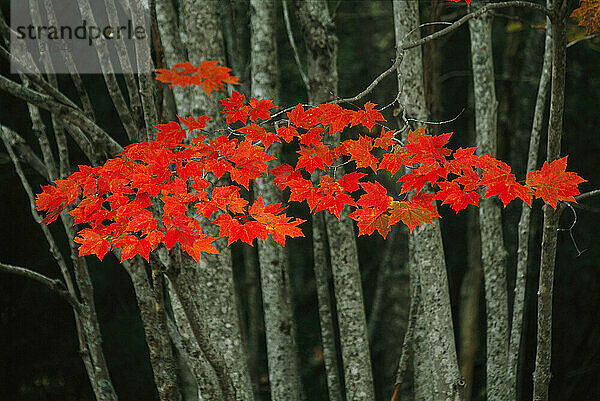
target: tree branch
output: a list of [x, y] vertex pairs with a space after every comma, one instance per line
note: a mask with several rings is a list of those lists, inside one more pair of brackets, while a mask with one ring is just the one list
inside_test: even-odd
[[509, 7], [528, 8], [541, 12], [553, 21], [555, 12], [541, 5], [535, 3], [523, 1], [508, 1], [506, 2], [501, 2], [488, 4], [485, 6], [474, 12], [467, 14], [449, 26], [439, 31], [411, 43], [402, 46], [402, 50], [407, 50], [414, 47], [420, 46], [450, 33], [457, 29], [468, 21], [492, 10]]
[[25, 277], [43, 284], [62, 298], [71, 305], [77, 314], [80, 314], [80, 305], [77, 299], [69, 293], [60, 279], [52, 279], [44, 275], [27, 268], [12, 265], [3, 263], [0, 262], [0, 271]]
[[282, 0], [283, 12], [285, 24], [289, 42], [292, 48], [299, 72], [307, 90], [310, 90], [309, 85], [309, 81], [307, 76], [302, 66], [299, 55], [292, 32], [286, 0]]
[[49, 111], [55, 114], [91, 135], [93, 141], [98, 145], [106, 147], [108, 153], [113, 155], [121, 152], [123, 148], [101, 128], [92, 121], [79, 110], [57, 102], [49, 96], [42, 94], [17, 83], [5, 77], [0, 75], [0, 89], [27, 102]]

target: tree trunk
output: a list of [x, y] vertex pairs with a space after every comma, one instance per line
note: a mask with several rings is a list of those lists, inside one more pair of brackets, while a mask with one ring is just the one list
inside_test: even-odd
[[[257, 241], [259, 259], [265, 326], [270, 389], [272, 401], [300, 401], [301, 385], [295, 345], [295, 327], [291, 302], [291, 286], [285, 252], [284, 248], [269, 238], [264, 243]], [[278, 79], [277, 64], [277, 51], [275, 37], [275, 4], [273, 0], [251, 0], [250, 6], [251, 42], [251, 95], [256, 98], [270, 99], [277, 103], [278, 98], [277, 83]], [[268, 177], [259, 177], [255, 182], [255, 196], [261, 195], [265, 203], [273, 204], [282, 202], [282, 194]], [[269, 149], [270, 154], [279, 158], [280, 144], [275, 142]]]
[[[538, 295], [537, 344], [533, 397], [533, 401], [547, 401], [551, 375], [552, 306], [553, 287], [558, 225], [561, 209], [554, 210], [548, 205], [544, 205], [544, 212]], [[561, 150], [561, 144], [564, 104], [566, 63], [566, 20], [568, 13], [568, 1], [564, 0], [553, 1], [554, 19], [551, 24], [552, 36], [552, 72], [551, 93], [546, 160], [550, 162], [560, 157]]]
[[[526, 294], [527, 275], [529, 256], [531, 209], [523, 203], [518, 228], [517, 267], [516, 271], [515, 286], [509, 349], [508, 381], [509, 389], [509, 399], [520, 399], [519, 388], [519, 364], [521, 353], [521, 347], [525, 322]], [[526, 173], [536, 170], [544, 114], [546, 106], [546, 102], [550, 79], [550, 72], [552, 60], [552, 42], [550, 21], [547, 21], [545, 40], [545, 46], [542, 69], [537, 94], [528, 150]]]
[[[421, 285], [421, 307], [417, 315], [414, 342], [415, 400], [460, 400], [463, 383], [459, 374], [453, 328], [447, 276], [439, 221], [435, 221], [435, 226], [423, 225], [414, 230], [409, 237], [409, 269], [412, 279]], [[398, 70], [398, 84], [401, 91], [399, 103], [409, 117], [427, 121], [423, 82], [423, 70], [420, 46], [405, 52], [402, 64]], [[401, 57], [401, 47], [405, 42], [413, 40], [418, 33], [419, 17], [418, 2], [404, 0], [394, 0], [394, 21], [397, 53], [397, 57]]]
[[[347, 400], [374, 400], [374, 392], [361, 281], [353, 223], [350, 219], [343, 217], [340, 222], [333, 214], [325, 214], [325, 224], [329, 243], [330, 255], [336, 301], [344, 375], [344, 383]], [[332, 100], [337, 96], [337, 38], [334, 31], [335, 27], [330, 17], [326, 1], [297, 1], [296, 5], [307, 51], [309, 87], [309, 103], [315, 104]], [[339, 141], [339, 136], [333, 140]]]
[[[486, 360], [487, 396], [490, 401], [503, 400], [508, 391], [507, 375], [508, 369], [508, 310], [506, 268], [506, 252], [503, 239], [501, 207], [496, 198], [487, 198], [480, 201], [479, 210], [479, 221], [481, 237], [481, 252], [486, 304], [486, 345], [487, 355]], [[490, 153], [495, 158], [497, 151], [497, 103], [494, 83], [495, 79], [492, 54], [491, 35], [492, 15], [486, 14], [469, 21], [474, 90], [477, 152], [482, 155]], [[473, 2], [472, 7], [477, 8], [477, 4]]]

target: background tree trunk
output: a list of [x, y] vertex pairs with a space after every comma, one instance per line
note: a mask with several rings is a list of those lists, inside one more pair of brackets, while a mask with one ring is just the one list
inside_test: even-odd
[[[508, 333], [509, 327], [506, 270], [506, 253], [503, 237], [501, 208], [496, 198], [487, 198], [480, 201], [479, 210], [479, 224], [481, 235], [481, 252], [486, 304], [486, 320], [487, 324], [486, 341], [487, 361], [486, 366], [487, 388], [487, 396], [490, 401], [503, 400], [509, 391], [507, 382], [508, 364]], [[492, 15], [486, 14], [469, 21], [473, 75], [473, 87], [474, 91], [477, 153], [481, 155], [491, 153], [492, 157], [497, 157], [497, 111], [498, 103], [496, 99], [494, 70], [491, 41], [491, 31]], [[480, 3], [472, 2], [472, 8], [477, 9]]]
[[[415, 229], [409, 237], [409, 268], [413, 285], [421, 285], [421, 307], [417, 314], [414, 341], [415, 400], [460, 400], [463, 383], [460, 378], [451, 315], [451, 309], [446, 268], [439, 221], [436, 221], [435, 226], [423, 225]], [[420, 47], [405, 51], [402, 63], [398, 71], [399, 103], [409, 117], [424, 121], [427, 120], [423, 82], [423, 70]], [[402, 45], [418, 39], [419, 13], [417, 1], [394, 0], [393, 5], [397, 57], [401, 57]]]
[[[275, 401], [299, 401], [301, 397], [301, 385], [297, 360], [295, 341], [295, 327], [291, 298], [291, 285], [284, 248], [270, 238], [263, 243], [257, 240], [263, 302], [271, 399]], [[275, 38], [275, 3], [271, 0], [252, 0], [250, 4], [251, 42], [251, 95], [256, 98], [272, 99], [277, 105], [279, 97], [277, 88], [278, 74], [277, 48]], [[254, 191], [255, 197], [262, 196], [264, 203], [273, 204], [283, 202], [282, 194], [268, 177], [260, 177], [255, 182]], [[273, 143], [268, 152], [274, 156], [279, 157], [281, 149], [281, 143]]]

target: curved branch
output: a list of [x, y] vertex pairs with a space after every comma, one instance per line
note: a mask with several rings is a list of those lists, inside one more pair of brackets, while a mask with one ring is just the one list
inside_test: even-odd
[[402, 46], [402, 50], [407, 50], [419, 46], [446, 35], [456, 30], [470, 20], [492, 10], [509, 7], [528, 8], [544, 13], [551, 21], [554, 19], [554, 12], [551, 10], [541, 5], [535, 3], [524, 1], [507, 1], [505, 2], [501, 2], [488, 4], [474, 12], [467, 14], [447, 27], [439, 31], [411, 43]]
[[77, 314], [80, 314], [80, 305], [78, 300], [69, 293], [62, 282], [58, 279], [52, 279], [44, 275], [27, 268], [12, 265], [3, 263], [0, 262], [0, 271], [25, 277], [43, 284], [62, 298], [71, 305]]
[[[469, 13], [447, 27], [441, 30], [416, 41], [407, 44], [403, 44], [399, 50], [406, 50], [422, 45], [446, 35], [456, 30], [470, 20], [492, 10], [509, 7], [513, 7], [528, 8], [542, 12], [552, 20], [554, 17], [554, 11], [535, 3], [524, 1], [508, 1], [489, 4], [472, 13]], [[353, 102], [359, 100], [370, 92], [385, 78], [398, 68], [402, 62], [404, 53], [400, 51], [395, 61], [392, 66], [382, 73], [361, 92], [353, 97], [335, 100], [334, 103], [349, 102]]]

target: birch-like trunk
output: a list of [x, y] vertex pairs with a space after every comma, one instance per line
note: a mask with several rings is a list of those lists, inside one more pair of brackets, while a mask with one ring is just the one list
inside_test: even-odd
[[[561, 209], [554, 210], [548, 205], [544, 205], [544, 212], [538, 296], [537, 342], [533, 397], [533, 401], [547, 401], [551, 375], [552, 306], [554, 273], [556, 252], [558, 223]], [[566, 63], [566, 47], [567, 43], [566, 26], [568, 11], [568, 0], [557, 0], [553, 2], [554, 18], [551, 23], [552, 45], [552, 72], [550, 110], [548, 131], [546, 160], [550, 162], [560, 157], [564, 106]]]
[[[202, 299], [196, 305], [204, 311], [200, 315], [206, 318], [206, 323], [210, 329], [210, 339], [224, 359], [236, 391], [236, 400], [254, 400], [250, 381], [246, 354], [243, 347], [233, 277], [231, 254], [230, 250], [223, 241], [219, 240], [215, 244], [221, 255], [207, 255], [202, 258], [198, 282], [190, 283], [191, 291]], [[171, 30], [171, 37], [175, 42], [171, 46], [174, 52], [186, 49], [189, 61], [196, 66], [203, 60], [217, 60], [221, 65], [225, 65], [225, 53], [217, 2], [205, 2], [199, 3], [187, 0], [182, 2], [182, 7], [179, 11], [182, 23], [176, 26], [186, 34], [179, 36], [175, 30]], [[221, 92], [211, 93], [210, 100], [200, 88], [186, 88], [190, 93], [189, 102], [183, 97], [175, 96], [178, 111], [182, 116], [207, 114], [211, 119], [208, 130], [225, 127], [224, 117], [219, 111], [220, 99], [226, 95]], [[165, 46], [166, 60], [179, 58], [182, 54], [169, 54], [166, 50], [171, 47]], [[181, 268], [198, 269], [187, 260]], [[177, 40], [183, 38], [181, 47], [176, 45]], [[168, 20], [172, 24], [176, 24], [176, 20]], [[165, 10], [170, 10], [166, 4]], [[159, 10], [157, 6], [157, 19]]]
[[[325, 224], [329, 246], [339, 328], [344, 375], [344, 386], [347, 400], [374, 400], [374, 391], [361, 281], [353, 222], [345, 216], [339, 221], [331, 214], [325, 214]], [[309, 102], [315, 104], [332, 100], [337, 94], [337, 41], [334, 24], [330, 17], [326, 1], [296, 1], [296, 6], [308, 56]]]
[[[413, 231], [409, 238], [409, 269], [413, 282], [418, 282], [421, 287], [421, 307], [417, 315], [414, 340], [415, 400], [458, 400], [461, 396], [463, 383], [459, 374], [453, 328], [447, 276], [442, 240], [438, 220], [434, 226], [423, 225]], [[398, 84], [401, 92], [399, 101], [408, 116], [421, 120], [427, 120], [424, 92], [421, 49], [418, 47], [405, 52], [402, 63], [398, 71]], [[417, 39], [419, 20], [418, 2], [407, 0], [393, 0], [396, 47], [399, 53], [404, 42]]]
[[[270, 390], [272, 401], [300, 401], [301, 386], [295, 342], [295, 328], [291, 298], [291, 287], [285, 250], [269, 237], [264, 243], [257, 241], [263, 302]], [[277, 104], [278, 96], [277, 84], [278, 80], [277, 61], [277, 50], [275, 38], [275, 4], [273, 0], [250, 0], [251, 48], [251, 95], [256, 98], [272, 99]], [[254, 189], [255, 197], [262, 195], [264, 203], [282, 203], [282, 194], [268, 177], [259, 177], [255, 182]], [[274, 143], [269, 149], [269, 153], [278, 158], [281, 147], [279, 143]]]
[[[508, 390], [507, 376], [508, 370], [508, 329], [509, 325], [506, 271], [506, 252], [503, 239], [501, 207], [496, 198], [485, 198], [480, 201], [479, 210], [479, 222], [481, 237], [481, 257], [484, 280], [486, 307], [486, 360], [487, 396], [490, 401], [504, 400]], [[491, 38], [492, 17], [489, 13], [469, 20], [475, 109], [476, 144], [480, 155], [491, 153], [494, 158], [497, 152], [497, 106]], [[478, 5], [474, 1], [471, 6], [476, 9]]]
[[[531, 210], [527, 205], [523, 204], [518, 227], [517, 267], [516, 272], [514, 298], [512, 316], [512, 323], [510, 335], [508, 370], [509, 399], [519, 399], [519, 371], [521, 356], [521, 345], [525, 321], [527, 270], [528, 270]], [[552, 41], [550, 21], [547, 20], [543, 61], [536, 100], [532, 126], [530, 135], [526, 168], [527, 173], [536, 169], [537, 164], [540, 140], [548, 90], [550, 81], [550, 73], [552, 61]]]

